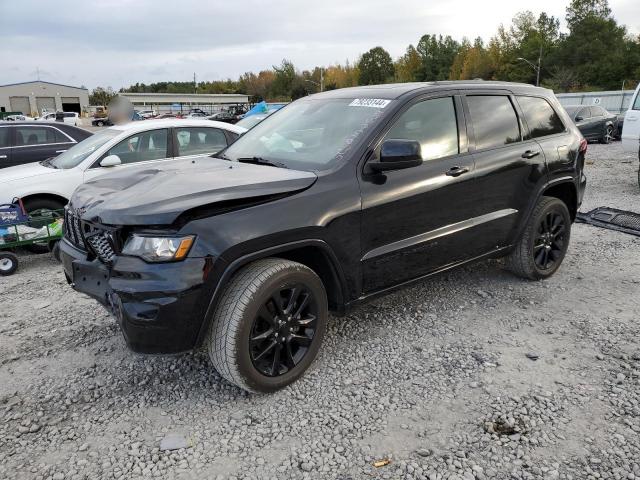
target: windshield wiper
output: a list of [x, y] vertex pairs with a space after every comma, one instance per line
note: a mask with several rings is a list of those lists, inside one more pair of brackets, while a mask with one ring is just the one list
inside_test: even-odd
[[265, 159], [261, 157], [253, 156], [255, 157], [250, 157], [238, 158], [237, 161], [242, 163], [246, 163], [271, 166], [282, 168], [289, 168], [283, 163], [279, 162]]
[[215, 158], [217, 158], [230, 161], [231, 159], [228, 157], [222, 152], [218, 152], [211, 155], [210, 156], [210, 157]]

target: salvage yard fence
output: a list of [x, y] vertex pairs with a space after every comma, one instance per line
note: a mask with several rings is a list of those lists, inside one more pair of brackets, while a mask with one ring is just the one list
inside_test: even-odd
[[581, 93], [560, 93], [555, 95], [563, 106], [582, 105], [598, 105], [615, 114], [625, 113], [629, 106], [635, 90], [619, 90], [617, 91], [585, 92]]

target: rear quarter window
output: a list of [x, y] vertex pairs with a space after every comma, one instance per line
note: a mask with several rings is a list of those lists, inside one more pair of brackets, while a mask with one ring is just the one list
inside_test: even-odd
[[509, 97], [505, 95], [475, 95], [466, 97], [469, 109], [475, 137], [476, 149], [494, 148], [521, 141], [521, 137], [519, 124], [517, 116]]
[[531, 138], [537, 138], [564, 132], [565, 127], [560, 118], [550, 104], [543, 98], [523, 96], [518, 96], [517, 100], [522, 110], [526, 122], [528, 126]]

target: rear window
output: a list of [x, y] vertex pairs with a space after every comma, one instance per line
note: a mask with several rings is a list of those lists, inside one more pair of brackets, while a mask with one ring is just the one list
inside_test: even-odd
[[493, 148], [521, 141], [519, 124], [517, 116], [509, 97], [505, 96], [496, 96], [484, 95], [482, 96], [467, 96], [467, 100], [474, 132], [475, 136], [476, 148], [480, 149]]
[[565, 128], [561, 120], [549, 103], [543, 98], [523, 96], [516, 97], [528, 126], [531, 138], [537, 138], [564, 132]]

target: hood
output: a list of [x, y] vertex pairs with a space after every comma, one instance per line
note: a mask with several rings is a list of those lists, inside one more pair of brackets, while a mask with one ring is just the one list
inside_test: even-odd
[[214, 205], [221, 202], [291, 193], [305, 189], [312, 185], [317, 177], [313, 173], [269, 166], [239, 163], [205, 157], [169, 162], [164, 166], [145, 169], [123, 168], [119, 172], [101, 176], [78, 187], [70, 202], [73, 208], [82, 208], [83, 219], [107, 225], [170, 225], [185, 211], [195, 208]]
[[10, 182], [27, 178], [30, 178], [42, 175], [53, 174], [61, 171], [57, 169], [46, 167], [37, 162], [10, 167], [0, 169], [0, 183]]

